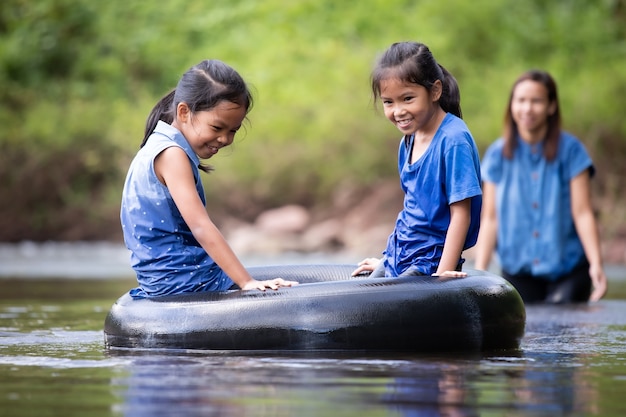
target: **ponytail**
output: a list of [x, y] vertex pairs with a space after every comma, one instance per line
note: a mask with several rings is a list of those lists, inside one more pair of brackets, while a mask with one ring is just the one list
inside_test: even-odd
[[142, 142], [140, 148], [144, 146], [156, 127], [159, 120], [163, 121], [170, 124], [174, 121], [174, 113], [173, 104], [175, 92], [176, 90], [174, 89], [162, 98], [154, 107], [151, 111], [147, 119], [145, 128], [144, 137]]
[[462, 118], [462, 112], [460, 104], [460, 92], [457, 81], [451, 73], [445, 69], [442, 65], [438, 64], [443, 74], [442, 81], [442, 93], [439, 101], [440, 105], [445, 112], [451, 113], [460, 118]]

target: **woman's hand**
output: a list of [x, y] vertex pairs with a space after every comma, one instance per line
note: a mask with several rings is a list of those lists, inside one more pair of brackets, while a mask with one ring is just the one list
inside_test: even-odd
[[252, 280], [245, 284], [242, 288], [242, 290], [252, 290], [257, 289], [261, 291], [265, 291], [268, 288], [276, 290], [280, 287], [289, 287], [294, 286], [299, 284], [295, 281], [288, 281], [281, 278], [274, 278], [276, 279], [260, 281], [256, 280]]
[[607, 284], [607, 279], [603, 269], [600, 265], [591, 265], [589, 271], [590, 276], [592, 280], [592, 292], [589, 299], [592, 303], [598, 301], [606, 294], [608, 285]]
[[363, 272], [369, 271], [370, 272], [374, 271], [378, 266], [381, 261], [380, 259], [376, 258], [367, 258], [362, 261], [358, 263], [358, 268], [354, 270], [351, 274], [351, 276], [355, 276]]

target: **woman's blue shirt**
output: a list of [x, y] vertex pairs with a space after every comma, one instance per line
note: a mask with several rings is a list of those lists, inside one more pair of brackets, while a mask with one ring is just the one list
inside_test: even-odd
[[570, 181], [586, 169], [593, 175], [594, 168], [590, 157], [583, 145], [577, 138], [566, 132], [561, 132], [556, 158], [549, 162], [543, 155], [543, 144], [530, 145], [518, 137], [513, 159], [506, 159], [503, 154], [504, 141], [501, 137], [487, 149], [482, 161], [483, 180], [496, 184], [496, 211], [498, 226], [496, 249], [501, 267], [509, 274], [523, 273], [551, 280], [571, 271], [584, 257], [583, 247], [576, 231], [572, 215]]

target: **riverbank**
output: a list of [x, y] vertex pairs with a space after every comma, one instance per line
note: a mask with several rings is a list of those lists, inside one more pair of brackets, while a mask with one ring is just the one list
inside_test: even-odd
[[[362, 208], [356, 208], [344, 217], [334, 218], [316, 223], [311, 222], [310, 215], [302, 206], [287, 206], [264, 212], [254, 223], [248, 224], [235, 221], [227, 221], [224, 225], [224, 233], [237, 253], [264, 253], [273, 255], [291, 251], [300, 252], [320, 252], [333, 253], [338, 251], [361, 257], [379, 256], [386, 244], [386, 240], [393, 227], [397, 211], [377, 212], [375, 204], [364, 204]], [[626, 235], [617, 229], [609, 233], [601, 231], [603, 261], [607, 264], [626, 265]], [[473, 249], [463, 252], [467, 260], [473, 260], [474, 256]]]
[[[395, 182], [381, 185], [366, 193], [346, 190], [335, 195], [326, 208], [309, 209], [299, 205], [287, 205], [262, 212], [251, 221], [246, 221], [230, 216], [224, 212], [212, 212], [212, 216], [233, 249], [247, 266], [293, 263], [356, 263], [365, 257], [379, 257], [395, 222], [396, 215], [401, 208], [402, 194]], [[0, 243], [0, 277], [21, 277], [25, 276], [44, 277], [85, 278], [134, 277], [129, 265], [128, 251], [124, 248], [119, 226], [108, 228], [113, 237], [104, 240], [87, 241], [83, 240], [61, 241], [50, 240], [41, 242], [25, 241], [14, 243]], [[604, 262], [613, 277], [626, 277], [626, 230], [619, 210], [603, 210], [605, 222], [600, 221]], [[474, 255], [471, 249], [464, 253], [469, 268], [473, 265]]]

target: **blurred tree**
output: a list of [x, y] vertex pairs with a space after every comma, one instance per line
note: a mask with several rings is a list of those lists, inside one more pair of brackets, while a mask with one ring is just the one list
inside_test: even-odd
[[[257, 102], [246, 127], [230, 151], [211, 161], [218, 170], [205, 181], [212, 206], [249, 219], [265, 208], [287, 203], [322, 206], [331, 204], [332, 195], [342, 188], [366, 190], [385, 178], [396, 180], [395, 158], [399, 133], [373, 108], [368, 76], [378, 54], [395, 41], [414, 40], [428, 44], [439, 61], [454, 74], [460, 84], [464, 116], [481, 149], [498, 136], [510, 84], [525, 68], [542, 67], [555, 75], [559, 84], [566, 128], [580, 136], [603, 167], [599, 172], [601, 191], [615, 204], [626, 173], [621, 162], [626, 156], [626, 121], [622, 115], [620, 97], [626, 93], [626, 0], [568, 1], [465, 0], [367, 0], [355, 3], [330, 0], [267, 1], [237, 0], [147, 2], [71, 0], [4, 0], [0, 7], [0, 178], [5, 185], [0, 192], [0, 240], [79, 238], [96, 238], [116, 229], [119, 196], [125, 171], [141, 140], [145, 118], [153, 104], [175, 85], [181, 73], [202, 59], [219, 58], [235, 67], [253, 88]], [[12, 198], [16, 189], [31, 195], [27, 202]], [[83, 236], [74, 224], [82, 221]]]

